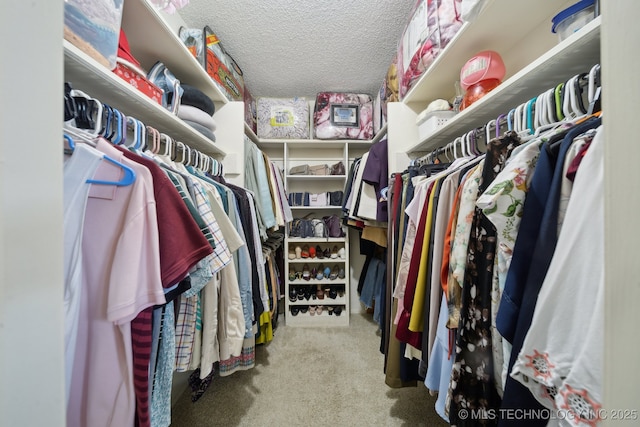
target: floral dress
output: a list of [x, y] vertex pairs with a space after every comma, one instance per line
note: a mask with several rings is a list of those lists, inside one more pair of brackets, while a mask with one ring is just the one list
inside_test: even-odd
[[[491, 296], [494, 261], [496, 252], [496, 229], [479, 208], [475, 208], [468, 247], [467, 264], [463, 283], [460, 316], [456, 338], [454, 363], [447, 397], [448, 415], [452, 426], [497, 425], [497, 420], [489, 417], [480, 420], [475, 417], [465, 417], [465, 410], [473, 411], [494, 410], [500, 406], [500, 399], [494, 382], [491, 331]], [[487, 147], [487, 152], [478, 191], [482, 194], [502, 169], [511, 152], [521, 141], [514, 132], [509, 132], [502, 137], [490, 141]]]

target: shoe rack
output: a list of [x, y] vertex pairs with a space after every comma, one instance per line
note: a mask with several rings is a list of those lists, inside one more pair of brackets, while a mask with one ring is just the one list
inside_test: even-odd
[[[285, 262], [286, 283], [285, 306], [286, 325], [315, 327], [328, 326], [348, 326], [350, 307], [350, 281], [349, 240], [348, 229], [343, 227], [344, 237], [291, 237], [286, 234], [285, 243], [287, 254]], [[313, 194], [332, 191], [343, 191], [346, 183], [349, 161], [347, 144], [343, 141], [326, 141], [292, 140], [283, 142], [283, 163], [285, 174], [285, 184], [287, 193], [306, 192]], [[307, 164], [311, 166], [326, 164], [330, 166], [340, 161], [344, 162], [346, 173], [341, 175], [292, 175], [288, 173], [292, 167]], [[292, 206], [294, 219], [304, 217], [318, 219], [334, 214], [340, 217], [341, 206], [324, 206]]]

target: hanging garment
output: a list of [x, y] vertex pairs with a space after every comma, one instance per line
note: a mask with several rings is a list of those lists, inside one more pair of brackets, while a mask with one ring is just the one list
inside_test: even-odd
[[[548, 143], [541, 152], [531, 186], [525, 202], [523, 216], [505, 286], [496, 320], [498, 331], [513, 344], [508, 369], [511, 370], [519, 353], [525, 336], [530, 326], [539, 291], [545, 276], [557, 242], [557, 222], [564, 158], [575, 137], [600, 125], [601, 119], [591, 119], [567, 132], [560, 145], [557, 155]], [[542, 407], [524, 386], [508, 377], [506, 381], [502, 408], [542, 409]], [[547, 422], [543, 420], [518, 420], [518, 426], [536, 426], [543, 425]], [[500, 425], [515, 425], [513, 420], [501, 420]]]
[[[473, 217], [473, 222], [468, 247], [467, 267], [464, 277], [459, 321], [455, 347], [455, 359], [447, 401], [449, 409], [448, 414], [451, 424], [461, 427], [475, 425], [477, 421], [459, 417], [462, 408], [474, 408], [487, 411], [499, 407], [500, 398], [493, 381], [493, 367], [491, 335], [491, 296], [493, 269], [496, 246], [496, 231], [491, 222], [476, 208]], [[505, 161], [512, 149], [521, 142], [514, 132], [508, 132], [504, 137], [491, 140], [488, 145], [478, 192], [483, 192], [495, 178], [504, 165]], [[487, 420], [486, 425], [497, 425], [497, 420]]]
[[602, 407], [603, 378], [602, 373], [604, 354], [604, 245], [604, 135], [600, 127], [576, 175], [573, 193], [568, 203], [564, 225], [558, 239], [558, 243], [540, 291], [530, 327], [514, 366], [511, 376], [530, 391], [541, 404], [550, 409], [567, 411], [566, 426], [595, 425], [601, 421], [599, 411]]
[[[135, 417], [135, 399], [131, 343], [131, 321], [144, 309], [167, 302], [161, 285], [157, 218], [152, 177], [147, 169], [127, 159], [106, 141], [98, 140], [97, 149], [135, 170], [136, 181], [128, 187], [93, 186], [87, 204], [83, 244], [83, 278], [84, 285], [79, 318], [78, 334], [67, 417], [68, 426], [132, 425]], [[120, 170], [103, 163], [96, 173], [96, 179], [119, 180]]]
[[65, 399], [68, 404], [75, 354], [82, 289], [82, 244], [85, 214], [88, 196], [91, 185], [85, 182], [92, 178], [104, 155], [84, 144], [77, 144], [72, 156], [65, 160], [64, 166], [63, 181], [64, 208], [63, 212], [64, 224], [64, 314], [65, 358]]

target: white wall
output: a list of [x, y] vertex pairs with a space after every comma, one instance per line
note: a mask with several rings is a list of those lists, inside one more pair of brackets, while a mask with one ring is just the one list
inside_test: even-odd
[[[638, 95], [640, 91], [640, 81], [637, 74], [640, 59], [634, 47], [640, 39], [640, 28], [634, 19], [640, 12], [640, 3], [636, 0], [602, 1], [602, 48], [601, 59], [603, 82], [603, 106], [606, 144], [605, 169], [605, 340], [603, 344], [605, 351], [604, 375], [604, 404], [606, 409], [640, 410], [640, 366], [637, 361], [640, 350], [638, 327], [640, 323], [640, 311], [637, 304], [640, 299], [640, 264], [638, 260], [638, 241], [640, 234], [638, 227], [638, 212], [640, 208], [640, 179], [637, 172], [640, 155], [640, 146], [634, 125], [638, 120]], [[623, 418], [622, 422], [608, 418], [604, 425], [639, 425], [637, 412], [635, 418]]]
[[62, 98], [63, 67], [62, 46], [63, 1], [42, 0], [4, 0], [0, 14], [0, 56], [3, 62], [0, 77], [0, 237], [0, 426], [65, 426], [65, 417], [63, 365], [62, 236]]

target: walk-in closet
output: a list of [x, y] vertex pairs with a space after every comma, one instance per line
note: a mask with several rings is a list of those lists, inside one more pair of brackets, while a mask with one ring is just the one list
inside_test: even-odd
[[640, 207], [636, 168], [640, 155], [632, 130], [640, 84], [637, 77], [640, 3], [630, 0], [426, 0], [331, 2], [166, 0], [6, 1], [2, 8], [0, 201], [0, 426], [146, 427], [219, 426], [640, 426], [640, 370], [636, 364], [640, 264], [634, 247], [640, 235], [634, 214]]

